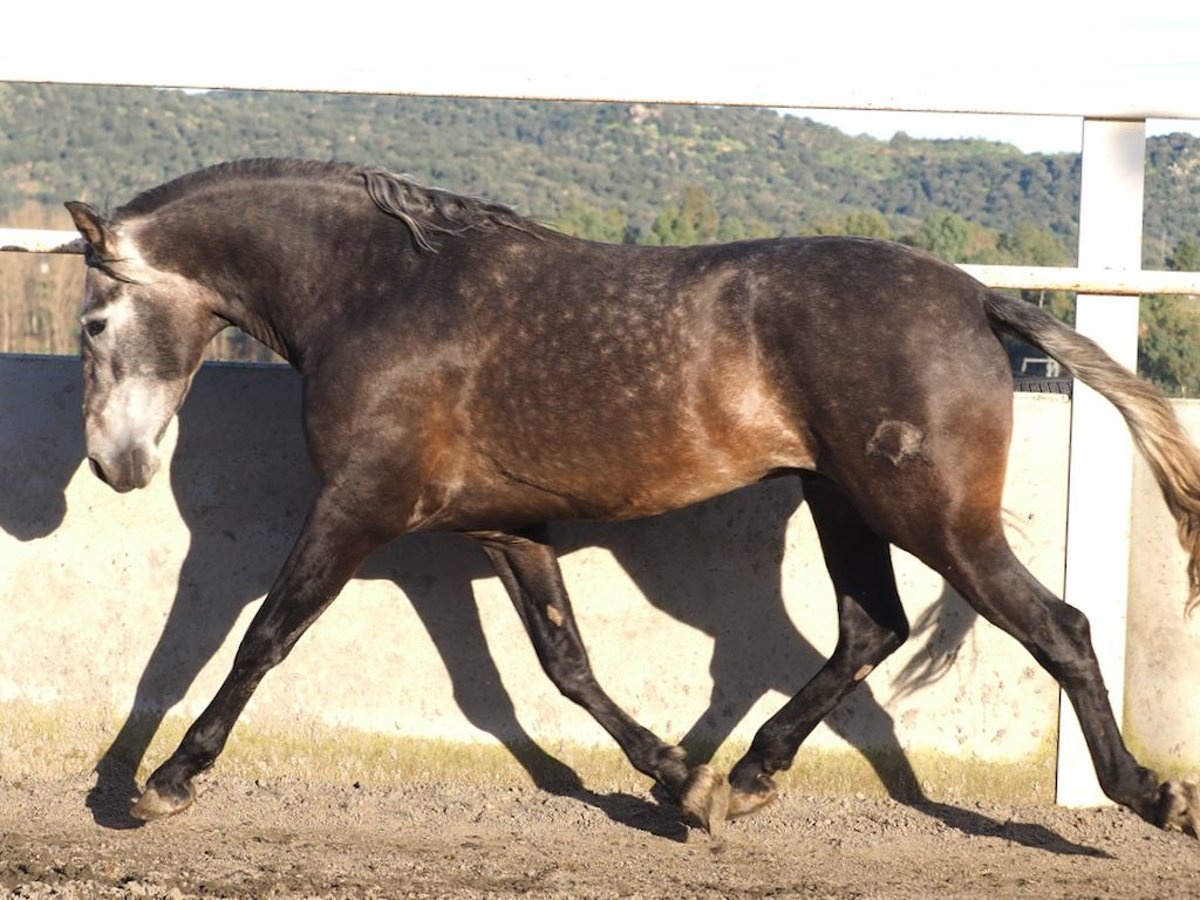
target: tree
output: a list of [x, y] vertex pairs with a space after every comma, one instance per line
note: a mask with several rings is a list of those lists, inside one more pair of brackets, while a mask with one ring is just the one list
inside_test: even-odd
[[1191, 272], [1200, 271], [1200, 245], [1192, 237], [1183, 237], [1175, 246], [1169, 261], [1169, 268], [1176, 271]]
[[891, 239], [893, 235], [892, 229], [886, 218], [876, 210], [865, 210], [851, 213], [839, 219], [820, 220], [810, 223], [808, 232], [817, 235], [846, 235], [882, 239]]
[[1038, 228], [1028, 220], [1022, 220], [1013, 232], [1006, 232], [1000, 235], [998, 248], [1005, 258], [1006, 263], [1042, 266], [1059, 266], [1069, 263], [1069, 256], [1061, 242], [1054, 234]]
[[[1163, 295], [1150, 295], [1142, 298], [1139, 309], [1139, 333], [1138, 364], [1139, 372], [1157, 383], [1169, 393], [1179, 396], [1200, 396], [1200, 310], [1195, 297]], [[1190, 237], [1184, 237], [1175, 246], [1168, 262], [1170, 269], [1178, 271], [1200, 271], [1200, 245]]]
[[568, 205], [562, 216], [555, 223], [558, 228], [566, 233], [589, 240], [617, 243], [625, 241], [628, 231], [628, 226], [624, 216], [616, 209], [601, 209], [575, 197]]
[[892, 239], [892, 230], [886, 218], [876, 210], [869, 210], [852, 213], [846, 217], [845, 224], [845, 234], [870, 238], [887, 239]]
[[1193, 298], [1174, 296], [1151, 295], [1142, 298], [1139, 308], [1138, 370], [1144, 376], [1155, 382], [1167, 392], [1177, 396], [1200, 396], [1200, 313]]
[[652, 225], [649, 243], [661, 245], [686, 245], [711, 242], [717, 238], [720, 224], [720, 216], [704, 189], [698, 185], [693, 184], [686, 186], [680, 205], [671, 204], [664, 208]]
[[915, 246], [925, 249], [950, 262], [959, 262], [964, 260], [970, 233], [970, 227], [967, 221], [957, 214], [943, 210], [938, 210], [926, 217], [913, 239]]

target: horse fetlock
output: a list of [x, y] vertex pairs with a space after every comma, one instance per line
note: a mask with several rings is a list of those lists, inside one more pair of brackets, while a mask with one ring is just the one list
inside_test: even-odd
[[719, 836], [728, 816], [732, 788], [725, 776], [709, 765], [701, 765], [691, 771], [679, 795], [680, 808], [685, 817], [697, 823], [714, 838]]
[[1200, 838], [1200, 788], [1194, 778], [1180, 781], [1169, 781], [1161, 785], [1154, 823], [1168, 831], [1179, 831], [1196, 838]]
[[195, 788], [189, 779], [176, 784], [156, 784], [153, 776], [141, 795], [131, 808], [130, 813], [134, 818], [147, 822], [178, 814], [190, 806], [196, 798]]
[[651, 775], [673, 795], [679, 797], [689, 776], [689, 772], [685, 762], [686, 752], [682, 747], [675, 745], [659, 745], [654, 752], [654, 759], [651, 769]]

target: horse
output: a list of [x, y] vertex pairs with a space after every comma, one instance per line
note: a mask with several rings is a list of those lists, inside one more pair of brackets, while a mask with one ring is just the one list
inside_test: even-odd
[[[178, 813], [194, 802], [194, 777], [212, 767], [262, 676], [281, 662], [372, 552], [403, 534], [436, 530], [459, 532], [480, 544], [513, 601], [549, 679], [607, 730], [635, 769], [658, 784], [687, 820], [717, 835], [725, 822], [760, 810], [779, 794], [775, 774], [788, 768], [811, 729], [910, 634], [890, 561], [890, 545], [901, 547], [939, 573], [979, 614], [1017, 639], [1060, 684], [1076, 710], [1104, 793], [1157, 826], [1197, 834], [1200, 795], [1190, 782], [1164, 780], [1137, 762], [1119, 735], [1083, 615], [1042, 586], [1015, 557], [1003, 533], [1000, 508], [1011, 428], [1013, 383], [1002, 333], [1034, 345], [1116, 406], [1156, 478], [1190, 559], [1191, 611], [1200, 593], [1200, 459], [1161, 393], [1117, 364], [1096, 345], [1028, 302], [995, 292], [945, 261], [897, 243], [848, 237], [778, 238], [679, 248], [601, 244], [566, 236], [499, 203], [429, 187], [375, 166], [271, 159], [226, 162], [164, 183], [106, 215], [79, 200], [66, 205], [81, 236], [87, 270], [80, 322], [86, 450], [93, 473], [119, 493], [145, 487], [159, 468], [159, 441], [185, 397], [208, 342], [225, 326], [237, 326], [287, 360], [302, 376], [304, 432], [320, 484], [299, 536], [241, 642], [228, 676], [168, 759], [151, 774], [130, 813], [145, 822]], [[837, 597], [838, 640], [824, 666], [762, 726], [730, 772], [695, 764], [615, 704], [593, 675], [548, 533], [548, 523], [566, 519], [622, 520], [656, 515], [768, 478], [800, 478]]]

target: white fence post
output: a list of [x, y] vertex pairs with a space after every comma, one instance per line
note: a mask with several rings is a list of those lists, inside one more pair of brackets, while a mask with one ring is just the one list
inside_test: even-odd
[[[1123, 711], [1133, 452], [1128, 432], [1118, 413], [1094, 392], [1076, 381], [1072, 410], [1065, 586], [1065, 600], [1088, 614], [1092, 629], [1092, 639], [1119, 724]], [[1088, 120], [1084, 121], [1079, 246], [1080, 268], [1140, 269], [1141, 260], [1145, 142], [1145, 121]], [[1129, 368], [1136, 368], [1138, 296], [1082, 295], [1076, 303], [1076, 326]], [[1064, 695], [1061, 702], [1057, 791], [1058, 803], [1070, 806], [1090, 806], [1108, 803], [1100, 788], [1074, 712]]]

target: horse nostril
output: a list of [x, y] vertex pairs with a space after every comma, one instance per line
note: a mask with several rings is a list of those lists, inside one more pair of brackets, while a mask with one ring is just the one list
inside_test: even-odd
[[95, 459], [89, 457], [88, 461], [92, 473], [103, 483], [107, 485], [109, 484], [108, 480], [104, 473], [103, 469]]

